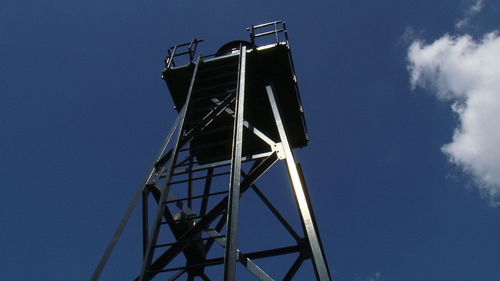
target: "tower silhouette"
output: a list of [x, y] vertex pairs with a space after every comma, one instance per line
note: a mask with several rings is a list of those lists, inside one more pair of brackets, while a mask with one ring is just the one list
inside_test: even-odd
[[[314, 274], [307, 280], [332, 280], [324, 253], [301, 166], [296, 162], [292, 149], [307, 146], [308, 138], [285, 22], [277, 21], [246, 28], [250, 34], [250, 41], [232, 41], [222, 46], [215, 54], [206, 56], [197, 55], [198, 45], [203, 41], [197, 39], [169, 48], [162, 77], [166, 82], [173, 100], [178, 116], [144, 182], [127, 211], [91, 280], [97, 281], [136, 204], [142, 199], [143, 263], [134, 280], [213, 280], [236, 281], [241, 271], [247, 270], [258, 280], [292, 280], [305, 261], [310, 259]], [[274, 187], [263, 188], [256, 184], [278, 162], [284, 162], [295, 199], [299, 225], [299, 230], [290, 223], [266, 193], [282, 192]], [[240, 218], [240, 210], [258, 208], [264, 206], [276, 225], [259, 225], [258, 221], [269, 220], [260, 212]], [[294, 257], [289, 264], [272, 260], [285, 255]], [[254, 200], [250, 206], [242, 206], [248, 194], [253, 194]], [[243, 225], [247, 225], [243, 233], [248, 239], [240, 240]], [[271, 236], [279, 239], [276, 243], [266, 239]], [[284, 231], [280, 234], [273, 233], [281, 226]], [[269, 270], [259, 264], [267, 263]], [[258, 207], [256, 201], [262, 202]]]

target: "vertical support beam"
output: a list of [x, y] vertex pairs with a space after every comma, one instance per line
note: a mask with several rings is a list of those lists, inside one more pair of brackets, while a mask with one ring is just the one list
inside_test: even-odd
[[319, 235], [316, 225], [315, 219], [312, 213], [312, 207], [305, 192], [305, 187], [302, 182], [293, 154], [290, 147], [277, 105], [274, 95], [274, 91], [271, 85], [267, 85], [266, 89], [270, 103], [284, 151], [286, 163], [292, 185], [296, 198], [303, 224], [304, 230], [306, 233], [307, 239], [310, 246], [313, 264], [318, 280], [323, 281], [332, 281], [331, 277], [321, 245]]
[[241, 166], [243, 131], [244, 102], [245, 94], [245, 81], [246, 59], [246, 46], [240, 46], [240, 55], [238, 79], [238, 86], [237, 95], [235, 103], [235, 117], [233, 135], [230, 182], [228, 199], [227, 218], [227, 235], [224, 262], [224, 281], [236, 281], [236, 264], [238, 260], [237, 244], [238, 238], [238, 226], [239, 204], [240, 193], [241, 173]]

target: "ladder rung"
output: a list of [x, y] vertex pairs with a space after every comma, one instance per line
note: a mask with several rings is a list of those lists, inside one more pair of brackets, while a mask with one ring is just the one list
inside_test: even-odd
[[[204, 241], [212, 239], [223, 238], [227, 236], [225, 235], [217, 235], [217, 236], [201, 238], [197, 239], [190, 240], [187, 242]], [[166, 247], [174, 245], [178, 243], [179, 242], [174, 242], [170, 243], [160, 244], [154, 246], [155, 248]]]
[[189, 197], [178, 199], [165, 201], [164, 203], [168, 204], [169, 203], [174, 203], [182, 201], [184, 201], [192, 199], [206, 198], [206, 197], [219, 195], [223, 194], [227, 194], [229, 192], [227, 191], [220, 191], [222, 192], [218, 192], [210, 193], [206, 195], [201, 195], [193, 196], [189, 198]]
[[221, 127], [210, 129], [206, 129], [202, 131], [195, 134], [194, 136], [198, 136], [209, 135], [214, 133], [226, 131], [231, 131], [231, 133], [233, 129], [232, 126], [221, 126]]
[[[205, 149], [209, 148], [223, 145], [232, 142], [229, 140], [221, 140], [223, 141], [214, 142], [202, 145], [199, 145], [195, 147], [197, 148], [192, 150], [196, 152], [200, 150], [201, 149]], [[191, 165], [195, 166], [195, 165], [199, 164], [198, 161], [193, 161], [191, 164], [188, 160], [181, 162], [175, 164], [174, 167], [175, 168], [185, 167]], [[174, 175], [178, 175], [189, 172], [189, 169], [186, 170], [182, 172], [174, 172]], [[183, 152], [191, 150], [191, 148], [187, 147], [178, 151]], [[196, 169], [192, 170], [195, 171]]]
[[219, 258], [215, 258], [211, 259], [206, 262], [198, 264], [185, 266], [179, 267], [170, 268], [159, 270], [149, 270], [145, 272], [152, 273], [159, 273], [175, 271], [181, 270], [185, 270], [199, 267], [203, 267], [221, 264], [223, 263], [224, 259], [223, 257]]
[[[228, 160], [222, 160], [214, 163], [198, 165], [195, 165], [191, 168], [185, 168], [179, 171], [175, 171], [173, 175], [178, 175], [188, 173], [189, 171], [193, 171], [193, 172], [205, 170], [207, 169], [220, 167], [227, 166], [231, 164], [231, 159], [226, 159]], [[242, 160], [244, 162], [252, 161], [258, 159], [259, 159], [270, 156], [273, 152], [263, 152], [265, 153], [261, 153], [243, 157]]]
[[[207, 176], [199, 176], [201, 177], [196, 177], [189, 179], [181, 180], [177, 181], [173, 181], [168, 184], [172, 185], [182, 183], [189, 182], [193, 181], [207, 178]], [[230, 174], [230, 172], [222, 172], [220, 173], [215, 173], [211, 176], [213, 177], [225, 175]]]

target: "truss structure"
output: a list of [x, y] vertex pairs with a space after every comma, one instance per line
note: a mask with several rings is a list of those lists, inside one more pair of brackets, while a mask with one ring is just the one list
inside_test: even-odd
[[[258, 53], [283, 53], [289, 61], [288, 68], [291, 72], [290, 83], [297, 90], [296, 81], [284, 22], [279, 21], [250, 27], [250, 42], [239, 41], [227, 46], [214, 55], [196, 57], [197, 39], [170, 48], [164, 73], [167, 81], [174, 80], [169, 86], [179, 113], [159, 152], [143, 185], [137, 193], [91, 280], [97, 281], [136, 204], [142, 200], [143, 264], [134, 281], [165, 280], [217, 280], [232, 281], [241, 280], [237, 275], [238, 270], [246, 269], [258, 280], [292, 280], [305, 261], [310, 259], [315, 275], [309, 278], [323, 281], [332, 280], [321, 242], [306, 184], [300, 164], [296, 162], [292, 148], [304, 146], [307, 140], [298, 91], [294, 97], [297, 101], [299, 118], [291, 117], [290, 109], [279, 100], [291, 99], [278, 91], [285, 88], [279, 80], [265, 79], [256, 80]], [[245, 251], [238, 238], [239, 234], [241, 202], [247, 193], [253, 193], [284, 228], [293, 242], [288, 246], [267, 248], [254, 251]], [[271, 167], [281, 161], [285, 161], [301, 224], [301, 229], [294, 228], [266, 194], [266, 189], [257, 185], [257, 181], [267, 173]], [[296, 257], [281, 276], [272, 276], [259, 265], [260, 259], [269, 259], [294, 253]], [[257, 48], [256, 37], [274, 36], [277, 42]], [[181, 56], [187, 56], [187, 64], [179, 65], [175, 60]], [[220, 274], [213, 277], [211, 268], [220, 267]], [[253, 229], [257, 232], [272, 231], [272, 227], [265, 229]], [[280, 40], [280, 34], [284, 34], [286, 40]], [[269, 31], [257, 32], [270, 27]], [[304, 128], [299, 134], [297, 128]], [[287, 120], [296, 124], [288, 125]]]

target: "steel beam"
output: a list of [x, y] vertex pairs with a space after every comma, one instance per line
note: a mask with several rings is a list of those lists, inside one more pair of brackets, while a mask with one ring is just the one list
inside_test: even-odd
[[239, 209], [241, 174], [243, 131], [245, 88], [246, 56], [246, 46], [240, 46], [239, 74], [235, 111], [235, 115], [233, 135], [231, 166], [231, 171], [227, 214], [227, 233], [225, 250], [224, 271], [224, 281], [236, 281], [236, 264], [238, 260], [238, 254], [237, 250], [238, 240], [238, 229]]
[[155, 221], [149, 236], [148, 246], [145, 253], [139, 281], [150, 280], [147, 276], [147, 272], [150, 267], [154, 252], [154, 244], [156, 243], [160, 230], [160, 223], [165, 211], [166, 205], [162, 203], [167, 199], [167, 195], [169, 192], [170, 184], [169, 186], [170, 177], [173, 172], [178, 150], [182, 147], [181, 143], [185, 118], [188, 110], [190, 99], [193, 89], [199, 65], [199, 58], [194, 69], [187, 97], [183, 107], [180, 113], [180, 119], [175, 143], [172, 149], [172, 155], [165, 167], [162, 167], [161, 171], [166, 170], [166, 182], [161, 190], [160, 203], [155, 216]]
[[331, 281], [331, 275], [324, 255], [316, 225], [315, 219], [312, 213], [312, 207], [308, 197], [306, 196], [305, 187], [302, 182], [292, 151], [290, 147], [275, 98], [274, 90], [271, 85], [267, 85], [266, 89], [270, 103], [284, 151], [286, 163], [290, 179], [297, 202], [303, 225], [311, 251], [313, 262], [313, 266], [318, 280], [323, 281]]
[[255, 184], [251, 187], [261, 200], [275, 216], [290, 234], [298, 243], [301, 239], [301, 238], [283, 216], [269, 200], [259, 188], [258, 188]]
[[[276, 145], [276, 143], [258, 129], [251, 125], [248, 121], [244, 120], [243, 119], [243, 123], [244, 127], [251, 131], [254, 134], [262, 140], [272, 147]], [[225, 112], [234, 118], [236, 118], [235, 112], [230, 108], [225, 108]], [[217, 98], [212, 98], [212, 102], [213, 102], [218, 105], [221, 103]]]
[[[177, 243], [168, 249], [155, 260], [151, 265], [151, 271], [160, 270], [177, 256], [182, 250], [188, 246], [188, 241], [194, 238], [205, 229], [223, 212], [227, 209], [228, 203], [228, 198], [226, 197], [216, 205], [188, 231], [177, 240]], [[278, 161], [277, 153], [273, 153], [258, 165], [251, 170], [241, 184], [241, 193], [244, 193], [253, 184], [271, 167]], [[149, 280], [154, 277], [157, 273], [151, 272], [147, 274]], [[139, 280], [138, 276], [135, 281]], [[172, 200], [176, 198], [168, 198]]]
[[101, 274], [109, 259], [131, 216], [147, 185], [153, 182], [158, 178], [161, 173], [157, 171], [156, 167], [156, 163], [162, 158], [167, 148], [170, 143], [171, 139], [177, 128], [179, 124], [181, 119], [179, 114], [169, 132], [165, 138], [157, 155], [155, 158], [155, 160], [151, 166], [150, 171], [147, 175], [142, 184], [140, 185], [135, 194], [112, 238], [105, 251], [98, 265], [91, 278], [91, 281], [95, 281], [99, 280]]
[[289, 281], [293, 278], [300, 267], [305, 259], [303, 255], [304, 254], [300, 254], [292, 265], [287, 273], [283, 279], [283, 281]]

